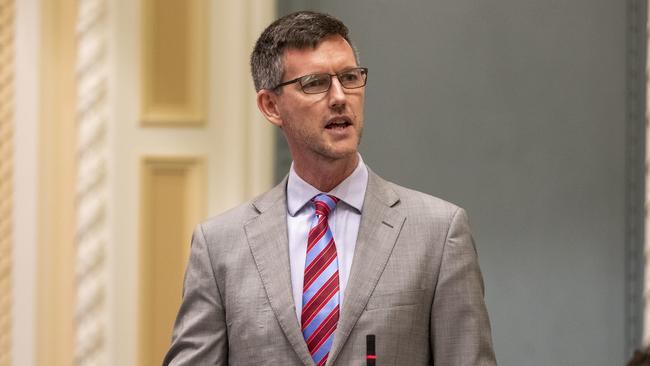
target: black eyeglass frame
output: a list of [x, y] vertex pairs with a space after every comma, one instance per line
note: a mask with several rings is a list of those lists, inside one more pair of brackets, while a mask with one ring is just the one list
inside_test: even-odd
[[[332, 74], [324, 73], [319, 73], [304, 75], [300, 77], [287, 81], [280, 83], [270, 90], [276, 90], [284, 86], [298, 82], [308, 77], [319, 75], [329, 75], [330, 79], [328, 87], [325, 90], [313, 93], [307, 92], [304, 90], [304, 86], [300, 83], [301, 90], [306, 94], [318, 94], [327, 92], [331, 87], [331, 77], [336, 76], [342, 86], [346, 89], [356, 89], [364, 87], [367, 83], [368, 73], [368, 67], [357, 67], [355, 68], [347, 69], [339, 73]], [[359, 86], [353, 87], [346, 87], [341, 81], [340, 76], [353, 70], [361, 70], [363, 76], [363, 84]]]

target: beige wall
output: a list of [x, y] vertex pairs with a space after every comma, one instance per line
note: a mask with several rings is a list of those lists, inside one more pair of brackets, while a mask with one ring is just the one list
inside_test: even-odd
[[[105, 22], [92, 30], [105, 35], [106, 52], [102, 60], [107, 82], [105, 127], [99, 140], [90, 140], [90, 154], [105, 154], [104, 185], [96, 192], [104, 203], [106, 239], [95, 247], [103, 253], [92, 278], [74, 278], [89, 253], [79, 251], [79, 224], [85, 220], [79, 179], [79, 164], [83, 164], [84, 134], [77, 131], [81, 103], [74, 90], [85, 90], [78, 69], [80, 58], [77, 16], [81, 2], [70, 0], [45, 1], [23, 0], [17, 2], [16, 118], [22, 122], [16, 129], [14, 232], [20, 243], [14, 250], [12, 364], [20, 366], [86, 364], [73, 361], [89, 325], [78, 318], [86, 295], [78, 286], [85, 281], [101, 293], [100, 322], [90, 323], [102, 337], [95, 356], [109, 365], [158, 364], [171, 330], [166, 325], [157, 330], [156, 325], [173, 316], [177, 304], [164, 299], [180, 297], [181, 275], [187, 253], [191, 228], [197, 221], [236, 205], [268, 188], [272, 185], [273, 147], [272, 127], [257, 114], [247, 61], [255, 37], [274, 16], [275, 2], [254, 0], [219, 2], [197, 0], [179, 11], [151, 10], [163, 2], [119, 0], [95, 0], [84, 3], [106, 5]], [[165, 44], [142, 30], [162, 16], [161, 33], [191, 40], [191, 44], [177, 60], [161, 65], [147, 55], [151, 44]], [[150, 82], [153, 77], [177, 92], [170, 94], [162, 93]], [[150, 321], [142, 315], [149, 312], [163, 320]], [[159, 271], [161, 265], [174, 266], [172, 271]], [[185, 14], [185, 19], [176, 19], [173, 14]], [[93, 176], [93, 171], [83, 170], [82, 174]], [[154, 337], [152, 344], [142, 341]]]
[[[186, 13], [187, 19], [179, 23], [169, 20], [160, 24], [174, 28], [182, 24], [206, 24], [180, 33], [188, 34], [203, 32], [204, 49], [169, 63], [190, 67], [201, 74], [197, 77], [205, 83], [204, 94], [197, 97], [208, 102], [202, 108], [190, 108], [202, 103], [188, 103], [180, 109], [178, 100], [186, 100], [202, 90], [189, 91], [185, 97], [169, 98], [150, 96], [145, 83], [149, 77], [141, 72], [163, 66], [149, 66], [152, 58], [146, 56], [151, 49], [144, 43], [152, 41], [152, 35], [141, 33], [142, 28], [153, 22], [151, 13], [157, 10], [127, 0], [116, 0], [113, 20], [120, 20], [120, 26], [112, 28], [114, 87], [116, 91], [112, 100], [113, 118], [119, 122], [112, 128], [110, 145], [114, 152], [110, 169], [114, 174], [110, 195], [124, 199], [115, 200], [111, 215], [112, 246], [108, 254], [110, 303], [109, 308], [112, 317], [123, 320], [109, 324], [109, 348], [113, 364], [125, 364], [134, 359], [158, 361], [161, 356], [154, 344], [162, 341], [147, 342], [156, 322], [138, 315], [154, 308], [158, 309], [152, 316], [173, 312], [180, 298], [174, 295], [180, 287], [180, 279], [176, 276], [159, 278], [160, 283], [168, 282], [170, 286], [164, 291], [157, 291], [155, 283], [145, 280], [152, 277], [159, 263], [156, 249], [166, 244], [151, 239], [159, 223], [169, 219], [155, 210], [146, 210], [149, 194], [163, 189], [171, 178], [168, 174], [150, 174], [150, 164], [163, 166], [173, 160], [202, 161], [199, 171], [179, 178], [179, 185], [162, 205], [179, 205], [194, 208], [176, 212], [178, 221], [187, 222], [166, 235], [178, 237], [183, 250], [187, 250], [192, 226], [201, 218], [220, 212], [239, 203], [269, 187], [272, 180], [272, 129], [255, 111], [254, 96], [248, 74], [248, 56], [253, 43], [252, 35], [272, 17], [273, 2], [232, 1], [228, 2], [196, 1], [198, 11]], [[195, 176], [202, 177], [200, 205], [195, 204], [197, 198], [184, 196], [183, 184], [192, 184]], [[155, 106], [156, 113], [150, 113], [150, 100], [159, 100]], [[176, 300], [152, 302], [152, 298], [162, 297]], [[173, 77], [162, 84], [175, 85], [178, 81]], [[133, 87], [141, 81], [143, 88]], [[157, 294], [149, 297], [145, 293]]]

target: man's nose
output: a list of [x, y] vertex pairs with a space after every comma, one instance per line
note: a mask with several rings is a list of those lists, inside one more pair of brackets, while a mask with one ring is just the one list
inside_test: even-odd
[[333, 76], [331, 79], [331, 83], [330, 88], [328, 92], [329, 104], [331, 108], [339, 108], [345, 106], [346, 100], [346, 94], [344, 88], [337, 77]]

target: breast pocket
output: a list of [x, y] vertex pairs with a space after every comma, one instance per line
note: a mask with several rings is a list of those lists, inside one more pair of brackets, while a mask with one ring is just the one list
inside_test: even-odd
[[405, 306], [422, 304], [423, 298], [423, 290], [410, 290], [406, 291], [391, 292], [379, 293], [374, 293], [370, 298], [366, 307], [366, 310], [381, 309]]

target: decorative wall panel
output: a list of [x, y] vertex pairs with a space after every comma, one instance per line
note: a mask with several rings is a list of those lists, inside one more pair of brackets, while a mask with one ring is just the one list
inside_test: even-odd
[[205, 124], [205, 110], [206, 72], [205, 50], [206, 44], [206, 24], [207, 5], [205, 0], [182, 1], [164, 0], [142, 0], [142, 32], [141, 55], [142, 59], [141, 112], [141, 118], [143, 125], [195, 126]]
[[203, 159], [195, 157], [147, 157], [142, 161], [141, 210], [140, 287], [139, 361], [138, 365], [160, 365], [170, 342], [173, 323], [180, 304], [183, 275], [189, 252], [192, 227], [204, 217], [205, 175]]
[[77, 0], [40, 1], [39, 13], [41, 30], [38, 55], [40, 67], [38, 78], [39, 104], [33, 107], [38, 109], [38, 146], [37, 184], [38, 193], [35, 223], [37, 234], [37, 270], [36, 327], [36, 364], [44, 366], [67, 366], [81, 363], [75, 361], [75, 334], [79, 325], [75, 313], [77, 286], [75, 275], [77, 251], [76, 241], [77, 231], [77, 204], [76, 199], [78, 150], [77, 91], [79, 80], [76, 74], [78, 63], [79, 42], [84, 42], [77, 38], [78, 12], [80, 8]]

